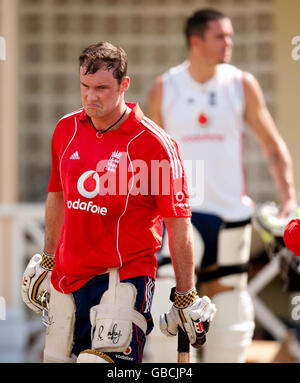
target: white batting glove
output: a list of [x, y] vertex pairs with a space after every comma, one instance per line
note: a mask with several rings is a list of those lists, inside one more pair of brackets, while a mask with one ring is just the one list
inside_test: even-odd
[[42, 255], [36, 254], [32, 257], [27, 266], [23, 275], [23, 280], [21, 292], [23, 301], [30, 309], [39, 314], [47, 308], [47, 301], [49, 301], [50, 291], [50, 283], [51, 273], [54, 266], [54, 256], [43, 253]]
[[200, 348], [206, 341], [206, 334], [209, 328], [209, 324], [213, 319], [216, 312], [216, 307], [207, 296], [200, 298], [197, 294], [196, 288], [184, 294], [180, 294], [175, 291], [174, 298], [174, 303], [169, 312], [166, 313], [160, 316], [160, 328], [163, 334], [167, 336], [176, 336], [178, 331], [178, 325], [187, 333], [191, 345], [196, 348]]

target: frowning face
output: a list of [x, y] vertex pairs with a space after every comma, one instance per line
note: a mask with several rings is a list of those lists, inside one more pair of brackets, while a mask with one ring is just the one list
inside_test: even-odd
[[98, 118], [102, 119], [109, 118], [119, 109], [124, 99], [124, 93], [129, 87], [130, 80], [127, 76], [123, 78], [120, 84], [113, 75], [113, 70], [108, 70], [104, 68], [99, 69], [95, 74], [85, 74], [86, 69], [84, 66], [80, 68], [80, 88], [82, 105], [89, 117], [97, 119]]

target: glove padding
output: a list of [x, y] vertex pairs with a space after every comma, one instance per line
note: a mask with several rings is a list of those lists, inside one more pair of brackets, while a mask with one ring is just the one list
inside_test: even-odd
[[178, 326], [180, 326], [186, 333], [189, 339], [191, 345], [195, 348], [199, 348], [206, 342], [206, 334], [209, 328], [209, 324], [212, 320], [216, 312], [216, 307], [207, 296], [200, 298], [195, 289], [185, 294], [179, 294], [175, 292], [175, 301], [169, 312], [160, 316], [160, 328], [163, 334], [170, 336], [176, 336], [178, 331]]
[[21, 292], [23, 301], [30, 309], [39, 314], [47, 308], [47, 301], [49, 301], [50, 291], [50, 286], [51, 272], [54, 266], [54, 256], [43, 253], [42, 255], [36, 254], [32, 257], [27, 266], [23, 275], [23, 280]]

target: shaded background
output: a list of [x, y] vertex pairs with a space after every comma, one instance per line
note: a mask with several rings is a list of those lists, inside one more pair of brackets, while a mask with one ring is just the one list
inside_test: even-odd
[[[98, 41], [107, 40], [124, 48], [128, 55], [131, 86], [127, 94], [127, 101], [137, 101], [144, 109], [146, 96], [155, 77], [185, 59], [187, 52], [182, 31], [185, 19], [193, 11], [203, 6], [216, 7], [231, 17], [235, 31], [232, 63], [254, 74], [262, 87], [268, 107], [278, 127], [290, 150], [294, 162], [296, 186], [300, 190], [300, 153], [298, 149], [300, 136], [297, 115], [299, 107], [300, 81], [299, 77], [300, 61], [294, 61], [291, 56], [293, 36], [300, 35], [300, 28], [297, 17], [300, 13], [300, 2], [296, 0], [74, 0], [0, 0], [0, 36], [5, 37], [7, 46], [6, 61], [0, 61], [0, 257], [0, 296], [5, 297], [7, 317], [6, 321], [0, 321], [0, 358], [13, 361], [14, 350], [10, 356], [1, 354], [1, 342], [13, 343], [2, 334], [7, 332], [7, 326], [19, 326], [23, 344], [28, 344], [29, 334], [28, 326], [22, 322], [32, 319], [35, 327], [35, 318], [22, 307], [19, 295], [20, 279], [27, 260], [34, 252], [41, 250], [43, 227], [43, 208], [50, 171], [50, 151], [51, 137], [58, 118], [81, 107], [80, 103], [77, 59], [83, 48]], [[277, 199], [277, 193], [257, 143], [247, 128], [245, 144], [245, 166], [249, 195], [257, 202]], [[273, 308], [278, 315], [289, 319], [290, 305], [287, 295], [281, 295], [281, 283], [276, 279], [271, 288], [264, 291], [267, 300], [276, 300]], [[254, 234], [252, 249], [252, 258], [267, 262], [260, 239]]]

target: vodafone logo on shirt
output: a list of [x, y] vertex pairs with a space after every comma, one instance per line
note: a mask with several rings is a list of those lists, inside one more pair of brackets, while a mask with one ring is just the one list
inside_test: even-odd
[[[82, 174], [79, 178], [77, 184], [77, 188], [79, 192], [83, 197], [91, 199], [95, 197], [99, 193], [100, 185], [100, 180], [99, 176], [97, 172], [93, 170], [89, 170]], [[95, 213], [102, 215], [107, 215], [107, 207], [101, 207], [97, 205], [92, 203], [92, 201], [87, 202], [81, 201], [79, 197], [78, 200], [74, 201], [68, 200], [67, 205], [69, 209], [79, 210], [83, 210], [88, 212]]]
[[84, 173], [80, 176], [78, 180], [77, 185], [78, 190], [81, 195], [87, 198], [93, 198], [99, 193], [100, 185], [100, 179], [98, 173], [94, 170], [89, 170]]

